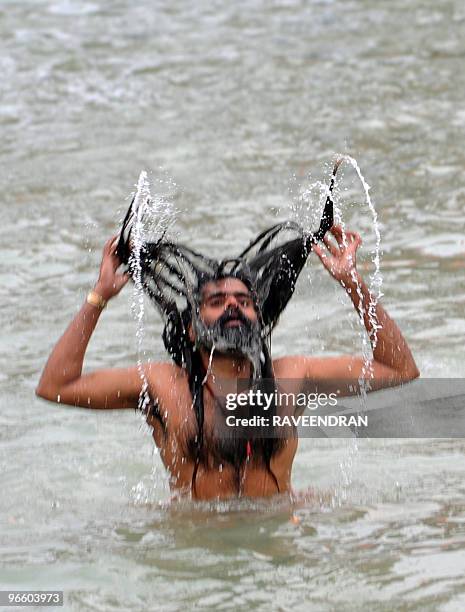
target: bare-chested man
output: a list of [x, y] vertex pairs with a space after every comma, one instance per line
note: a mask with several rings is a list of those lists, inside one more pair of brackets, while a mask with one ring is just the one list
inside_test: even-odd
[[[148, 411], [147, 418], [164, 464], [169, 472], [171, 488], [178, 493], [191, 495], [195, 499], [222, 499], [235, 496], [263, 497], [290, 492], [292, 466], [297, 446], [296, 437], [255, 447], [247, 440], [244, 461], [222, 460], [222, 445], [216, 446], [213, 424], [217, 408], [217, 398], [224, 392], [218, 381], [250, 379], [252, 363], [243, 352], [211, 352], [207, 346], [199, 345], [199, 354], [206, 377], [203, 386], [202, 461], [193, 449], [199, 438], [199, 425], [194, 413], [192, 394], [186, 370], [173, 363], [147, 363], [143, 367], [149, 393], [157, 409]], [[115, 297], [128, 281], [130, 275], [118, 271], [121, 263], [116, 253], [117, 241], [114, 237], [104, 247], [99, 277], [94, 289], [51, 353], [36, 391], [37, 395], [50, 401], [94, 409], [124, 409], [137, 407], [142, 386], [141, 373], [138, 367], [102, 370], [82, 375], [83, 361], [88, 343], [106, 302]], [[373, 340], [376, 325], [377, 342], [373, 347], [373, 359], [369, 367], [372, 388], [401, 384], [420, 375], [406, 342], [397, 326], [378, 302], [370, 317], [368, 310], [371, 296], [356, 268], [356, 253], [361, 242], [360, 235], [334, 226], [331, 231], [333, 237], [325, 236], [323, 246], [314, 245], [313, 249], [325, 267], [347, 292], [357, 311], [362, 314], [368, 335]], [[256, 324], [258, 315], [249, 287], [238, 277], [226, 277], [207, 282], [201, 288], [199, 314], [202, 325], [211, 330], [220, 321], [222, 332]], [[354, 356], [331, 357], [288, 356], [272, 361], [273, 375], [278, 379], [325, 381], [338, 380], [355, 381], [365, 373], [363, 357]], [[189, 325], [189, 337], [195, 343], [195, 328]]]

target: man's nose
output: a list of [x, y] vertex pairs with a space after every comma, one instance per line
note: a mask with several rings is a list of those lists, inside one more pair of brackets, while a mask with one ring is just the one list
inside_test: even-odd
[[228, 295], [225, 301], [224, 308], [225, 311], [229, 308], [238, 308], [239, 306], [236, 296], [232, 295]]

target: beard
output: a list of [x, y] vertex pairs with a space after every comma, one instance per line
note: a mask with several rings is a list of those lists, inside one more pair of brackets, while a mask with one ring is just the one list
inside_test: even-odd
[[[212, 325], [208, 325], [199, 317], [195, 317], [193, 323], [197, 345], [209, 351], [215, 350], [220, 353], [229, 355], [233, 357], [244, 357], [250, 360], [254, 367], [254, 371], [257, 372], [262, 351], [261, 327], [258, 321], [251, 321], [238, 309], [229, 308]], [[228, 325], [230, 321], [235, 321], [235, 325]]]

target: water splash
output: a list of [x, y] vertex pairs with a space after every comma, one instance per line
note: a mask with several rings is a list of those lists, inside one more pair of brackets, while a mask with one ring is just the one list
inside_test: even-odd
[[[360, 335], [363, 364], [361, 374], [359, 378], [360, 399], [361, 407], [365, 407], [367, 393], [370, 389], [369, 379], [373, 377], [373, 370], [371, 364], [371, 356], [377, 345], [379, 325], [376, 316], [376, 308], [381, 296], [382, 278], [380, 266], [381, 238], [377, 213], [369, 193], [370, 187], [365, 179], [357, 162], [354, 158], [348, 155], [337, 155], [337, 163], [345, 162], [354, 168], [364, 190], [366, 204], [371, 214], [373, 230], [375, 235], [375, 246], [372, 252], [372, 262], [374, 266], [374, 272], [370, 276], [369, 284], [370, 304], [365, 304], [359, 282], [354, 268], [352, 276], [359, 300], [358, 311], [358, 319], [362, 329]], [[308, 184], [294, 200], [292, 210], [298, 221], [308, 231], [323, 207], [327, 197], [330, 193], [329, 184], [320, 181], [316, 181]], [[357, 440], [353, 439], [349, 443], [345, 457], [340, 463], [341, 482], [339, 486], [339, 494], [342, 500], [347, 487], [351, 486], [354, 462], [357, 456], [358, 450]], [[332, 195], [335, 217], [340, 225], [345, 229], [340, 193], [336, 183]], [[365, 308], [367, 313], [370, 326], [372, 331], [369, 339], [364, 324], [364, 314]], [[344, 246], [348, 246], [347, 238], [344, 232], [343, 237]]]
[[201, 384], [204, 385], [208, 382], [208, 378], [212, 372], [212, 367], [213, 357], [215, 349], [215, 345], [212, 345], [210, 352], [208, 364], [206, 372]]
[[[361, 334], [362, 354], [364, 362], [360, 383], [362, 388], [366, 390], [367, 376], [372, 377], [371, 358], [371, 352], [363, 321], [364, 308], [367, 308], [368, 317], [372, 331], [371, 338], [371, 349], [375, 349], [377, 344], [379, 325], [376, 318], [376, 307], [381, 297], [382, 277], [380, 269], [381, 236], [379, 226], [378, 215], [370, 196], [370, 187], [366, 181], [356, 160], [348, 155], [336, 155], [337, 163], [346, 162], [352, 166], [355, 170], [364, 190], [365, 200], [371, 214], [373, 223], [373, 229], [375, 236], [375, 246], [372, 252], [372, 261], [375, 271], [371, 274], [368, 288], [371, 297], [368, 305], [364, 304], [363, 296], [354, 269], [352, 276], [359, 299], [358, 313], [360, 322], [363, 328], [363, 333]], [[310, 229], [323, 207], [327, 197], [330, 193], [329, 184], [320, 181], [316, 181], [309, 184], [295, 199], [291, 209], [300, 224], [306, 229]], [[345, 229], [339, 192], [336, 184], [332, 194], [337, 222]], [[345, 233], [343, 239], [344, 246], [348, 245]], [[313, 196], [316, 191], [317, 197]]]
[[376, 240], [375, 247], [373, 252], [372, 261], [374, 265], [374, 271], [370, 276], [369, 290], [371, 298], [368, 307], [368, 315], [371, 326], [373, 330], [372, 337], [372, 346], [374, 351], [377, 344], [377, 334], [380, 327], [376, 318], [376, 306], [383, 295], [381, 289], [383, 280], [380, 267], [381, 237], [377, 212], [374, 206], [369, 193], [370, 187], [366, 181], [356, 160], [349, 155], [340, 156], [341, 158], [351, 164], [355, 170], [362, 184], [365, 194], [366, 203], [371, 213], [373, 221], [373, 228]]
[[[379, 227], [378, 215], [370, 196], [370, 187], [363, 175], [357, 161], [349, 155], [342, 155], [339, 158], [351, 165], [355, 170], [364, 190], [365, 200], [372, 217], [375, 240], [375, 247], [372, 253], [372, 261], [374, 265], [374, 272], [370, 276], [370, 281], [368, 287], [370, 297], [369, 304], [365, 304], [360, 284], [354, 269], [352, 271], [352, 279], [355, 285], [359, 300], [358, 311], [358, 319], [362, 330], [360, 335], [362, 346], [363, 367], [358, 381], [360, 391], [359, 396], [362, 409], [366, 408], [367, 398], [367, 393], [370, 389], [368, 377], [372, 379], [374, 375], [371, 363], [371, 356], [377, 345], [379, 325], [376, 316], [376, 308], [379, 300], [382, 296], [381, 288], [382, 284], [382, 278], [380, 267], [381, 237]], [[341, 489], [343, 498], [348, 486], [352, 486], [354, 461], [358, 453], [358, 445], [355, 438], [349, 445], [349, 451], [345, 461], [341, 462], [341, 474], [343, 483]], [[366, 332], [364, 320], [364, 312], [367, 307], [368, 321], [372, 330], [369, 339]], [[344, 232], [343, 243], [347, 247], [347, 239]], [[341, 226], [344, 227], [341, 214]]]
[[[293, 198], [291, 205], [291, 218], [300, 224], [304, 230], [309, 232], [314, 230], [321, 217], [327, 197], [331, 194], [330, 185], [318, 180], [309, 184]], [[332, 197], [334, 202], [335, 195], [333, 190]]]
[[152, 197], [147, 172], [143, 170], [140, 174], [133, 199], [132, 209], [135, 214], [135, 221], [133, 225], [131, 251], [130, 266], [133, 272], [134, 288], [131, 308], [137, 323], [136, 333], [137, 347], [137, 365], [142, 384], [138, 405], [144, 414], [150, 402], [148, 390], [148, 382], [143, 364], [143, 358], [145, 354], [142, 348], [145, 331], [144, 319], [145, 315], [141, 257], [147, 241], [161, 238], [173, 221], [175, 216], [175, 211], [170, 201], [164, 197]]

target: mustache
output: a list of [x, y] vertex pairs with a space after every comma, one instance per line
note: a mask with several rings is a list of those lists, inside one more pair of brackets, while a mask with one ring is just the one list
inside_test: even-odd
[[[255, 374], [260, 372], [261, 330], [259, 321], [250, 320], [238, 307], [230, 307], [212, 324], [206, 324], [201, 317], [194, 317], [193, 322], [197, 344], [207, 350], [215, 349], [219, 353], [240, 355], [250, 360]], [[239, 325], [227, 325], [232, 320], [238, 320]]]
[[227, 323], [231, 321], [236, 320], [240, 321], [242, 324], [248, 328], [252, 327], [251, 321], [237, 308], [228, 308], [219, 318], [214, 325], [223, 330]]

